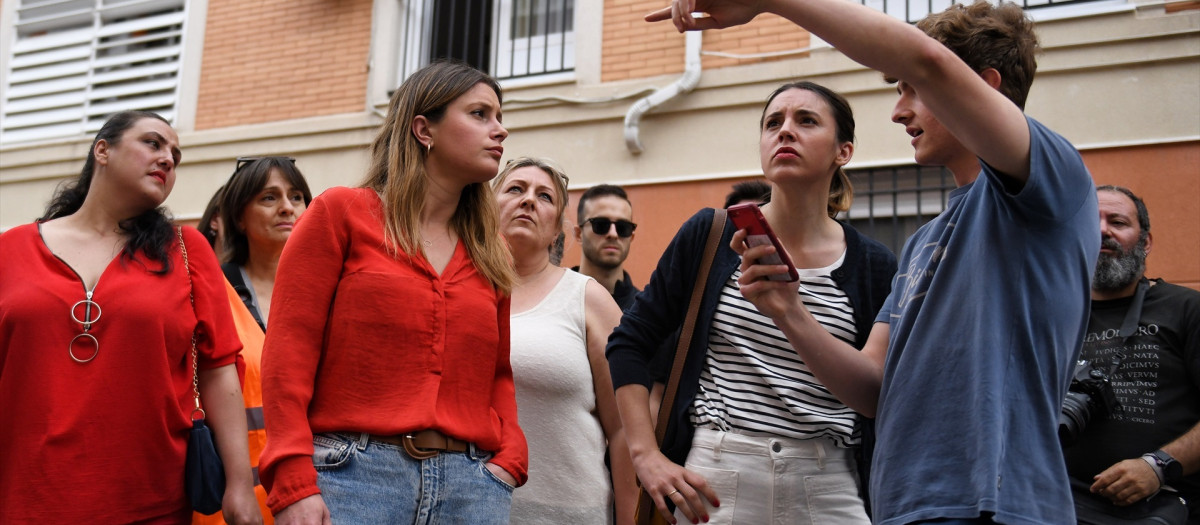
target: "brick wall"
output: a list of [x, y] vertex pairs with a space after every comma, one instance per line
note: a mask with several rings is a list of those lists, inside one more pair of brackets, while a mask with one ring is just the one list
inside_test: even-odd
[[[643, 21], [644, 15], [666, 5], [663, 0], [604, 0], [602, 80], [606, 82], [668, 74], [682, 73], [684, 65], [685, 38], [669, 22], [648, 23]], [[702, 50], [738, 54], [752, 54], [804, 48], [809, 45], [808, 33], [785, 20], [773, 15], [761, 15], [752, 22], [743, 26], [717, 31], [705, 31]], [[707, 69], [760, 62], [779, 58], [753, 59], [738, 59], [710, 56], [703, 56], [703, 67]]]
[[358, 111], [365, 107], [372, 6], [372, 0], [211, 0], [209, 4], [196, 118], [196, 129], [207, 129]]

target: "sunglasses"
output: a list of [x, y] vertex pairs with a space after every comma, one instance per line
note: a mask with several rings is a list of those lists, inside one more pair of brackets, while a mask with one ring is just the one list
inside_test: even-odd
[[592, 232], [598, 235], [607, 235], [613, 225], [615, 225], [618, 237], [623, 238], [627, 238], [632, 235], [637, 226], [635, 223], [623, 219], [615, 221], [601, 217], [595, 217], [584, 220], [584, 224], [591, 223]]
[[236, 160], [235, 172], [241, 170], [245, 165], [263, 159], [274, 158], [283, 160], [295, 164], [296, 159], [292, 157], [274, 156], [247, 156], [245, 157], [238, 157]]

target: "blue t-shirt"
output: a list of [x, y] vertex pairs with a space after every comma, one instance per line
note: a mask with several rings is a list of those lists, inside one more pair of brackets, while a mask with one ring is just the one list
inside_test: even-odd
[[870, 485], [876, 524], [889, 525], [940, 518], [971, 518], [990, 511], [998, 524], [1074, 524], [1073, 507], [1057, 432], [1057, 420], [1086, 326], [1090, 302], [1090, 281], [1101, 246], [1095, 186], [1077, 151], [1066, 140], [1030, 118], [1030, 178], [1015, 194], [1005, 188], [1006, 177], [985, 165], [977, 181], [952, 191], [946, 210], [915, 233], [905, 244], [891, 294], [876, 320], [890, 323], [890, 338], [876, 422], [877, 442]]

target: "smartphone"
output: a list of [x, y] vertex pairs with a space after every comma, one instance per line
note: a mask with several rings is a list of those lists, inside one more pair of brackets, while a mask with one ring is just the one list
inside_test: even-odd
[[792, 282], [800, 279], [797, 270], [761, 212], [757, 204], [747, 203], [733, 206], [727, 209], [728, 216], [736, 227], [747, 232], [746, 244], [751, 247], [769, 244], [775, 246], [775, 253], [770, 254], [759, 260], [757, 264], [776, 265], [785, 265], [789, 268], [787, 274], [775, 274], [770, 276], [769, 280]]

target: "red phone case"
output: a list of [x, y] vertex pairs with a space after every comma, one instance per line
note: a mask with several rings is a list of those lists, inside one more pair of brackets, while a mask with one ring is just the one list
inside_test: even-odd
[[769, 277], [770, 280], [793, 282], [799, 279], [798, 272], [757, 205], [752, 203], [734, 205], [726, 210], [730, 219], [737, 228], [747, 232], [746, 244], [751, 247], [760, 245], [771, 244], [775, 247], [776, 253], [763, 257], [758, 263], [770, 265], [787, 265], [789, 271], [785, 274], [776, 274]]

